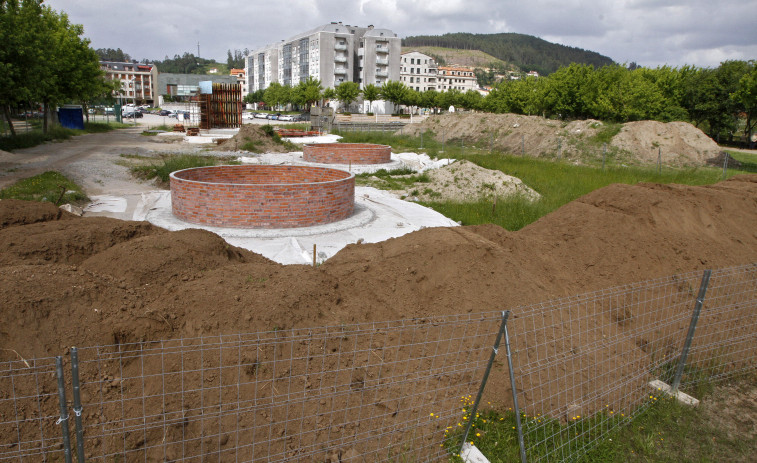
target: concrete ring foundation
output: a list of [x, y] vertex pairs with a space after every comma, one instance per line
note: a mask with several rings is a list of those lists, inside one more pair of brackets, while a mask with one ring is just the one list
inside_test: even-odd
[[303, 157], [305, 161], [324, 164], [383, 164], [391, 162], [391, 147], [386, 145], [354, 143], [326, 143], [324, 144], [305, 144], [303, 147]]
[[192, 168], [173, 172], [170, 176], [172, 211], [176, 217], [187, 222], [221, 227], [244, 228], [285, 228], [304, 227], [332, 223], [349, 217], [353, 213], [355, 178], [353, 174], [336, 169], [304, 166], [253, 166], [240, 165]]

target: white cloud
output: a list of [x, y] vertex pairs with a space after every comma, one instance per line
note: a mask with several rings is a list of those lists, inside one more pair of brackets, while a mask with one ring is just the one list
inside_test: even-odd
[[498, 0], [351, 0], [217, 0], [212, 2], [193, 0], [153, 0], [149, 2], [124, 3], [111, 0], [46, 0], [46, 4], [68, 13], [72, 21], [85, 25], [85, 34], [96, 48], [121, 48], [133, 57], [158, 59], [187, 52], [196, 53], [199, 41], [202, 56], [225, 60], [227, 49], [252, 49], [278, 41], [331, 21], [363, 26], [370, 24], [392, 30], [400, 36], [469, 32], [480, 33], [515, 32], [537, 36], [553, 42], [599, 52], [620, 63], [633, 61], [647, 66], [692, 64], [699, 66], [716, 66], [724, 59], [757, 59], [757, 28], [753, 25], [757, 12], [757, 0], [723, 0], [717, 3], [706, 0]]

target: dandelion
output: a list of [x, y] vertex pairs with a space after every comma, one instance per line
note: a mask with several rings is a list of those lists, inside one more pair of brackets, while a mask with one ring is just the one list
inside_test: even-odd
[[479, 437], [482, 435], [480, 433], [476, 433], [476, 436]]
[[430, 416], [433, 417], [434, 415], [433, 411], [431, 414], [430, 412]]

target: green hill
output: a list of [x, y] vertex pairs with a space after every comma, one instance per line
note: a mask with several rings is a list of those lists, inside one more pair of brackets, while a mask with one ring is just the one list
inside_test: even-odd
[[441, 47], [462, 50], [479, 50], [507, 63], [511, 63], [524, 71], [530, 71], [534, 70], [544, 75], [550, 74], [559, 68], [573, 63], [590, 64], [598, 67], [614, 64], [612, 59], [598, 53], [577, 48], [552, 43], [530, 35], [511, 33], [489, 34], [455, 33], [449, 33], [444, 35], [434, 36], [412, 36], [404, 38], [402, 42], [403, 47]]

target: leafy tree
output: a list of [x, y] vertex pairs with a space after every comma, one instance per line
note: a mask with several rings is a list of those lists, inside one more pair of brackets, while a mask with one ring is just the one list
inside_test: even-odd
[[321, 100], [324, 91], [320, 80], [314, 78], [311, 76], [304, 81], [302, 81], [295, 86], [293, 90], [293, 100], [296, 104], [305, 106], [307, 112], [310, 108]]
[[251, 92], [246, 95], [243, 101], [246, 103], [253, 104], [258, 103], [264, 101], [264, 95], [265, 91], [263, 90], [257, 90], [252, 92]]
[[392, 103], [397, 109], [403, 102], [407, 98], [407, 94], [409, 90], [405, 84], [399, 81], [387, 81], [380, 87], [380, 94], [381, 98]]
[[433, 89], [428, 90], [424, 91], [420, 94], [419, 106], [426, 108], [433, 109], [436, 113], [439, 107], [438, 102], [438, 97], [439, 93]]
[[558, 115], [562, 118], [578, 118], [587, 117], [586, 99], [583, 93], [587, 88], [589, 77], [593, 70], [593, 66], [574, 63], [566, 67], [561, 68], [549, 77], [547, 88], [545, 90], [545, 102], [547, 110], [550, 114]]
[[474, 90], [469, 90], [462, 94], [459, 101], [461, 106], [465, 109], [470, 110], [480, 109], [483, 105], [483, 96], [478, 91]]
[[131, 62], [131, 56], [123, 51], [119, 48], [115, 49], [109, 48], [99, 48], [95, 50], [100, 60], [104, 61], [125, 62]]
[[227, 52], [227, 66], [230, 70], [234, 68], [240, 69], [244, 68], [245, 62], [245, 57], [249, 54], [249, 50], [245, 49], [242, 51], [235, 49], [232, 55], [230, 48]]
[[335, 89], [329, 87], [325, 89], [322, 93], [322, 98], [326, 101], [328, 101], [336, 99], [336, 93]]
[[380, 88], [373, 84], [368, 84], [363, 88], [361, 92], [365, 101], [368, 101], [369, 105], [369, 111], [372, 111], [372, 103], [380, 99]]
[[751, 61], [751, 72], [743, 75], [739, 82], [738, 89], [731, 94], [731, 99], [740, 106], [737, 108], [746, 114], [746, 118], [744, 130], [744, 137], [747, 142], [751, 141], [751, 136], [757, 122], [757, 62]]
[[356, 100], [360, 94], [360, 91], [358, 83], [349, 81], [346, 81], [341, 83], [335, 88], [336, 98], [340, 101], [344, 108], [344, 110], [348, 108], [350, 104]]
[[443, 110], [447, 110], [450, 106], [454, 106], [456, 108], [461, 106], [460, 101], [462, 93], [459, 89], [451, 89], [439, 93], [438, 98], [438, 104]]
[[264, 92], [263, 100], [269, 107], [277, 107], [285, 105], [291, 101], [290, 94], [291, 88], [283, 85], [277, 82], [272, 82]]

